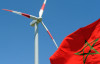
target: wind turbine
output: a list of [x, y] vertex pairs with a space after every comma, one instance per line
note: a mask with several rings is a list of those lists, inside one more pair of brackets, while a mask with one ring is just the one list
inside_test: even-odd
[[46, 30], [49, 35], [53, 41], [56, 47], [58, 48], [58, 47], [54, 39], [46, 26], [43, 22], [42, 19], [42, 17], [44, 10], [46, 2], [46, 0], [44, 0], [44, 2], [39, 12], [39, 17], [38, 17], [24, 13], [11, 10], [5, 9], [1, 9], [3, 10], [11, 12], [24, 16], [33, 20], [30, 24], [31, 26], [35, 26], [35, 64], [39, 64], [38, 61], [38, 25], [41, 21], [41, 23]]

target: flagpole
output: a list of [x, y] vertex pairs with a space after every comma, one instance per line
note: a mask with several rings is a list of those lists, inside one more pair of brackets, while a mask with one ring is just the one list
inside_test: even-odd
[[34, 64], [39, 64], [39, 56], [38, 49], [39, 51], [38, 46], [38, 23], [35, 23], [35, 46], [34, 50], [35, 48], [34, 54], [35, 52], [34, 57], [35, 57], [34, 60]]

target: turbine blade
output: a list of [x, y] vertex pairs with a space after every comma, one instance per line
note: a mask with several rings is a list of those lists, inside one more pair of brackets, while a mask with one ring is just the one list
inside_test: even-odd
[[46, 4], [46, 0], [44, 0], [44, 2], [39, 12], [39, 17], [42, 17], [44, 10]]
[[20, 15], [24, 16], [28, 18], [35, 19], [35, 20], [38, 19], [34, 16], [24, 13], [11, 10], [5, 9], [1, 9], [7, 11], [18, 14], [19, 15]]
[[46, 30], [49, 35], [53, 41], [56, 47], [58, 48], [58, 46], [55, 41], [48, 29], [45, 24], [41, 21], [41, 22], [43, 26]]

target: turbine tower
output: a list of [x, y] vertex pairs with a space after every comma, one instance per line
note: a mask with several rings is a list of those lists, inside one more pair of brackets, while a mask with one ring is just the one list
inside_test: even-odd
[[46, 26], [43, 22], [42, 19], [42, 17], [44, 10], [46, 2], [46, 0], [44, 0], [44, 2], [39, 12], [39, 17], [38, 17], [24, 13], [11, 10], [5, 9], [1, 9], [3, 10], [11, 12], [24, 16], [33, 20], [30, 24], [33, 28], [35, 25], [35, 49], [34, 47], [35, 51], [34, 50], [35, 56], [34, 54], [35, 58], [34, 56], [35, 59], [34, 64], [39, 64], [39, 60], [38, 57], [39, 59], [38, 48], [38, 24], [41, 23], [46, 30], [49, 35], [53, 41], [56, 47], [58, 48], [58, 47], [54, 39]]

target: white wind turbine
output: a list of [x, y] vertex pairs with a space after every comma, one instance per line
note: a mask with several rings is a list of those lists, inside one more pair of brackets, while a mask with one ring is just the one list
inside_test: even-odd
[[58, 47], [54, 39], [47, 28], [45, 24], [43, 23], [42, 18], [42, 17], [44, 10], [46, 2], [46, 0], [44, 0], [44, 2], [39, 12], [39, 17], [38, 17], [31, 15], [20, 12], [15, 11], [6, 9], [3, 9], [3, 10], [11, 12], [24, 16], [33, 20], [30, 24], [31, 26], [35, 26], [35, 64], [39, 64], [38, 61], [38, 24], [41, 22], [43, 26], [46, 30], [53, 41], [56, 47], [58, 48]]

